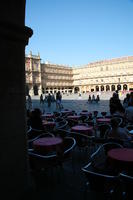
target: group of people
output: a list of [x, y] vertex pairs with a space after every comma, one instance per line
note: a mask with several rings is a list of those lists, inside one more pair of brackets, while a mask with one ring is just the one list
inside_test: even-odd
[[95, 99], [95, 95], [93, 94], [91, 98], [91, 95], [89, 95], [88, 100], [89, 103], [96, 102], [97, 104], [100, 100], [100, 98], [98, 94]]
[[[126, 126], [129, 124], [133, 124], [133, 92], [129, 93], [131, 94], [127, 93], [127, 94], [123, 101], [123, 104], [119, 98], [119, 95], [117, 91], [115, 92], [114, 92], [112, 97], [111, 97], [109, 101], [110, 113], [112, 115], [111, 124], [112, 129], [110, 133], [109, 132], [109, 137], [123, 140], [126, 145], [129, 146], [133, 146], [131, 142], [133, 139], [131, 135], [129, 135], [129, 131]], [[117, 117], [121, 117], [122, 121], [123, 122], [121, 126], [119, 126], [119, 122]]]
[[51, 106], [51, 102], [56, 102], [56, 108], [59, 109], [63, 108], [61, 101], [62, 101], [62, 96], [59, 90], [56, 94], [56, 98], [55, 99], [54, 95], [49, 93], [47, 96], [46, 95], [44, 100], [42, 93], [40, 96], [40, 105], [45, 103], [44, 102], [45, 100], [48, 104], [49, 109]]

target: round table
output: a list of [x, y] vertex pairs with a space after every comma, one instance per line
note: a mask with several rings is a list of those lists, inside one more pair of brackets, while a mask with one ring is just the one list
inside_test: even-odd
[[63, 114], [71, 114], [73, 112], [70, 110], [64, 110], [60, 112]]
[[33, 146], [34, 150], [38, 152], [43, 154], [48, 153], [52, 151], [56, 151], [60, 149], [62, 147], [63, 141], [61, 138], [57, 137], [43, 137], [45, 138], [40, 138], [36, 140], [33, 142]]
[[100, 123], [110, 123], [111, 119], [109, 118], [98, 118], [96, 121]]
[[122, 170], [128, 169], [132, 169], [133, 167], [133, 149], [129, 148], [117, 148], [109, 150], [107, 154], [111, 164], [117, 168], [121, 171]]
[[75, 127], [74, 125], [71, 129], [71, 131], [76, 132], [82, 133], [83, 134], [92, 135], [93, 133], [93, 127], [91, 126], [77, 125]]
[[56, 125], [56, 122], [51, 121], [47, 121], [43, 120], [42, 122], [44, 129], [52, 130]]
[[44, 119], [49, 118], [53, 118], [54, 116], [54, 114], [50, 113], [52, 114], [43, 114], [42, 117]]
[[83, 111], [79, 114], [82, 116], [89, 116], [90, 112], [86, 112], [84, 111], [83, 113]]
[[71, 116], [67, 116], [67, 119], [71, 119], [69, 120], [73, 119], [71, 120], [77, 120], [82, 116], [76, 115], [71, 115], [73, 116], [69, 115]]

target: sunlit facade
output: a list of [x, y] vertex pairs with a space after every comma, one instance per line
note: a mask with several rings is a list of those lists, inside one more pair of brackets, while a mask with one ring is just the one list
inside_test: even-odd
[[75, 92], [82, 92], [86, 93], [87, 92], [106, 91], [125, 90], [129, 90], [133, 89], [133, 56], [131, 56], [101, 61], [97, 62], [89, 63], [83, 66], [78, 67], [72, 67], [64, 65], [54, 64], [48, 62], [42, 63], [39, 55], [34, 57], [31, 53], [25, 58], [26, 62], [25, 64], [26, 68], [26, 90], [32, 95], [37, 95], [43, 93], [56, 93], [58, 90], [64, 93]]

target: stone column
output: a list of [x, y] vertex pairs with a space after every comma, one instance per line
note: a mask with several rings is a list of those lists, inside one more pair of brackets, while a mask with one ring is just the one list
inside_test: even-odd
[[27, 147], [26, 127], [26, 123], [25, 90], [25, 46], [28, 42], [29, 37], [32, 35], [32, 30], [25, 26], [25, 0], [13, 0], [11, 1], [5, 0], [1, 1], [0, 8], [0, 52], [1, 57], [0, 72], [0, 92], [1, 96], [0, 98], [1, 120], [0, 122], [1, 126], [0, 135], [0, 184], [1, 196], [3, 196], [3, 199], [21, 199], [28, 188], [29, 182], [28, 164]]

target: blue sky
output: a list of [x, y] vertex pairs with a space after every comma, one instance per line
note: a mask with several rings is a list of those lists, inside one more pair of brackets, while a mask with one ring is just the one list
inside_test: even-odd
[[100, 60], [109, 59], [117, 57], [128, 56], [133, 55], [133, 0], [26, 0], [26, 12], [25, 25], [33, 29], [34, 34], [30, 39], [27, 47], [26, 48], [26, 55], [31, 51], [35, 56], [39, 51], [42, 61], [49, 61], [53, 63], [71, 65], [81, 65]]

